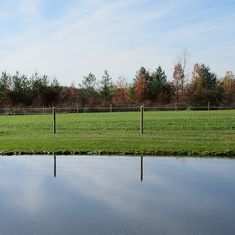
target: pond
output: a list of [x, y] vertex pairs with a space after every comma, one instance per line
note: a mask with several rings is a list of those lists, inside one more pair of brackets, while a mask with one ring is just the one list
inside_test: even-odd
[[12, 156], [8, 157], [0, 157], [0, 222], [1, 234], [20, 234], [24, 235], [31, 234], [113, 234], [172, 234], [177, 235], [204, 234], [235, 234], [235, 160], [229, 159], [185, 158], [163, 157], [126, 157], [56, 156]]

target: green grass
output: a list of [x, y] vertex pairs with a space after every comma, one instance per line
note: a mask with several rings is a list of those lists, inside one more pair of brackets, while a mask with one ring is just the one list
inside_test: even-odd
[[197, 153], [221, 155], [228, 152], [235, 153], [235, 111], [230, 110], [226, 111], [200, 111], [156, 112], [145, 112], [144, 117], [144, 134], [140, 136], [139, 127], [139, 121], [140, 115], [136, 112], [110, 113], [59, 114], [57, 114], [57, 132], [54, 136], [52, 132], [52, 115], [12, 116], [0, 116], [0, 152], [4, 153], [9, 152], [56, 152], [60, 151], [79, 152], [111, 153], [124, 154], [124, 153], [163, 154], [171, 153], [176, 154], [186, 154]]

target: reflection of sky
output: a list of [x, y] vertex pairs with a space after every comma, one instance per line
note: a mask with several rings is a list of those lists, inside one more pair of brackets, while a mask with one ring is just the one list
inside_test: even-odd
[[113, 234], [211, 234], [235, 234], [233, 219], [235, 212], [235, 174], [234, 170], [235, 160], [223, 159], [168, 158], [154, 158], [148, 157], [144, 158], [144, 181], [140, 182], [140, 158], [134, 157], [57, 157], [57, 177], [54, 179], [53, 157], [27, 156], [23, 157], [0, 157], [0, 222], [1, 234]]

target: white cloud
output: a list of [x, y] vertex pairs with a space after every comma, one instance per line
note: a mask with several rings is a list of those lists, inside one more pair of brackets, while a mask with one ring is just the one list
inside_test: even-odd
[[43, 1], [41, 0], [20, 0], [18, 1], [19, 13], [24, 16], [32, 18], [37, 17], [40, 15], [40, 7]]
[[[128, 1], [112, 1], [98, 0], [80, 1], [67, 6], [57, 17], [48, 19], [40, 16], [42, 7], [47, 2], [43, 0], [21, 0], [17, 2], [21, 9], [17, 13], [25, 16], [23, 21], [26, 27], [23, 31], [1, 39], [0, 44], [6, 51], [4, 55], [0, 55], [0, 60], [1, 68], [7, 70], [12, 73], [17, 70], [23, 73], [31, 74], [36, 70], [42, 73], [46, 73], [52, 76], [56, 76], [62, 84], [68, 84], [72, 82], [79, 84], [84, 74], [91, 72], [98, 76], [96, 77], [101, 77], [103, 70], [108, 69], [115, 80], [119, 75], [124, 75], [131, 80], [138, 68], [143, 65], [152, 70], [160, 64], [166, 71], [169, 77], [171, 77], [173, 67], [172, 62], [181, 48], [186, 48], [196, 54], [196, 59], [201, 58], [198, 54], [205, 55], [205, 60], [212, 61], [213, 65], [221, 74], [227, 67], [226, 65], [227, 61], [232, 71], [235, 66], [233, 62], [225, 60], [222, 65], [219, 60], [210, 60], [213, 54], [213, 48], [208, 46], [208, 42], [200, 45], [199, 40], [204, 40], [201, 35], [206, 35], [210, 36], [208, 32], [215, 32], [224, 27], [229, 27], [229, 23], [233, 18], [231, 15], [224, 18], [219, 24], [211, 18], [206, 22], [200, 21], [184, 25], [181, 21], [193, 20], [189, 16], [184, 18], [179, 17], [178, 27], [172, 29], [168, 21], [176, 10], [185, 9], [185, 1], [178, 1], [176, 6], [175, 1], [169, 1], [157, 8], [149, 9], [136, 9], [137, 5], [144, 2], [138, 0]], [[196, 18], [203, 15], [203, 12], [192, 14]], [[197, 2], [192, 0], [186, 4], [191, 4]], [[209, 48], [205, 54], [205, 47]], [[232, 47], [234, 47], [234, 42], [232, 42]], [[24, 22], [28, 20], [28, 24]]]
[[[109, 4], [101, 7], [88, 15], [82, 16], [79, 6], [76, 10], [73, 9], [71, 14], [68, 14], [61, 20], [49, 22], [44, 22], [38, 29], [31, 29], [28, 32], [6, 40], [15, 45], [16, 49], [1, 61], [4, 68], [11, 71], [17, 70], [32, 73], [36, 70], [55, 75], [62, 81], [63, 78], [65, 84], [72, 81], [78, 83], [83, 75], [91, 71], [101, 76], [104, 69], [109, 69], [116, 79], [122, 72], [130, 77], [134, 76], [135, 72], [139, 66], [145, 63], [146, 59], [150, 57], [144, 45], [131, 49], [119, 50], [121, 41], [128, 44], [134, 39], [136, 33], [134, 28], [137, 23], [134, 23], [135, 15], [129, 16], [129, 22], [125, 25], [126, 18], [119, 16], [114, 28], [108, 24], [108, 20], [113, 20], [112, 15], [117, 13], [118, 9], [125, 8], [125, 6], [130, 4], [123, 1]], [[144, 21], [157, 16], [149, 15], [142, 15]], [[126, 38], [124, 34], [129, 34], [132, 38]], [[134, 70], [130, 74], [130, 67]], [[138, 19], [139, 24], [142, 20]], [[163, 13], [160, 11], [160, 17]], [[75, 13], [77, 11], [77, 20]], [[128, 25], [133, 28], [129, 29]]]

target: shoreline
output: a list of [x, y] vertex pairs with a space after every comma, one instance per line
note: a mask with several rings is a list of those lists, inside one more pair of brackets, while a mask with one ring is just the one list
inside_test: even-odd
[[183, 157], [226, 157], [235, 158], [235, 152], [231, 151], [219, 152], [215, 152], [203, 151], [199, 152], [193, 151], [133, 151], [91, 151], [87, 150], [75, 151], [70, 151], [66, 150], [64, 151], [6, 151], [0, 152], [0, 156], [4, 156], [23, 155], [69, 155], [83, 156], [81, 155], [95, 156], [93, 155], [100, 156], [105, 156], [103, 155], [112, 156], [159, 156], [176, 157], [174, 156]]

